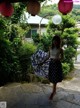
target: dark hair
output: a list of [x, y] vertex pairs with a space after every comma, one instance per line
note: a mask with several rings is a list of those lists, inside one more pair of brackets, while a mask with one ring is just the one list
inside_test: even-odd
[[55, 35], [52, 40], [52, 47], [51, 48], [53, 49], [55, 47], [53, 43], [55, 42], [53, 41], [57, 41], [58, 43], [56, 47], [59, 48], [60, 48], [61, 41], [60, 36], [56, 35]]

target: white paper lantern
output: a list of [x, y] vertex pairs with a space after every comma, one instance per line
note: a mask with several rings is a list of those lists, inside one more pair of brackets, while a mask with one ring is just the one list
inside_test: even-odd
[[52, 19], [53, 23], [56, 25], [61, 23], [62, 19], [62, 17], [61, 16], [57, 14], [58, 15], [54, 15]]

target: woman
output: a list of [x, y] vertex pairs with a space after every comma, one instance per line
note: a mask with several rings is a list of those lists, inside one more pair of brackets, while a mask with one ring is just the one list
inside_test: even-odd
[[62, 81], [63, 79], [63, 75], [61, 61], [63, 58], [63, 49], [61, 47], [61, 40], [59, 36], [54, 36], [52, 40], [52, 45], [49, 51], [50, 62], [49, 65], [49, 75], [48, 73], [49, 80], [52, 84], [53, 82], [53, 87], [52, 92], [49, 98], [51, 101], [56, 93], [56, 89], [57, 83]]

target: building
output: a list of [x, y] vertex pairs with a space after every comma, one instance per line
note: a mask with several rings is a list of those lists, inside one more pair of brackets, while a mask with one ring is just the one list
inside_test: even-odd
[[46, 32], [46, 25], [48, 24], [49, 20], [43, 17], [37, 16], [39, 15], [33, 16], [32, 17], [29, 13], [25, 12], [24, 13], [21, 18], [21, 21], [25, 21], [23, 22], [27, 23], [31, 26], [31, 30], [27, 33], [26, 38], [31, 38], [33, 34], [38, 33], [42, 32], [40, 33], [42, 34]]

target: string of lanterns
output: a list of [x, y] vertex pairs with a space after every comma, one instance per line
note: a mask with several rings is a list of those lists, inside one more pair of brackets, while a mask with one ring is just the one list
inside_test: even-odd
[[[64, 15], [68, 14], [72, 9], [73, 7], [73, 0], [60, 0], [58, 4], [58, 10]], [[13, 5], [9, 2], [7, 1], [3, 1], [5, 2], [1, 2], [0, 5], [0, 12], [3, 16], [8, 17], [12, 16], [13, 12], [14, 14], [14, 9]], [[37, 0], [29, 0], [27, 4], [27, 9], [28, 13], [29, 13], [33, 16], [37, 15], [40, 11], [40, 2]]]

